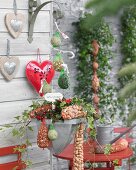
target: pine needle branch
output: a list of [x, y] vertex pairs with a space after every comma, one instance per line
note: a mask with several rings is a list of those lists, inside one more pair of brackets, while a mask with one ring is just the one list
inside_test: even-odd
[[101, 19], [103, 17], [116, 14], [122, 7], [127, 6], [133, 5], [136, 4], [136, 1], [134, 0], [91, 0], [86, 4], [86, 8], [89, 9], [89, 8], [94, 10], [95, 11], [93, 15], [92, 14], [88, 14], [88, 15], [85, 20], [82, 24], [82, 28], [83, 27], [86, 29], [90, 29], [90, 27], [91, 27], [99, 22]]
[[135, 80], [133, 81], [130, 83], [129, 83], [122, 89], [120, 91], [119, 97], [122, 98], [127, 98], [131, 96], [131, 95], [135, 95], [136, 91], [136, 81]]
[[128, 120], [127, 121], [129, 126], [134, 120], [135, 122], [136, 118], [136, 110], [134, 111], [132, 111], [129, 115]]
[[125, 66], [119, 71], [118, 76], [121, 77], [129, 75], [136, 74], [136, 63], [132, 63], [130, 64], [129, 64]]

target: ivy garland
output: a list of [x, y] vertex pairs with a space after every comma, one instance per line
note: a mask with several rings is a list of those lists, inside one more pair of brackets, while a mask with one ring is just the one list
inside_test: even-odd
[[[122, 44], [121, 49], [124, 57], [123, 58], [122, 64], [123, 66], [127, 64], [136, 62], [136, 6], [132, 6], [134, 7], [129, 7], [124, 10], [121, 20], [122, 32]], [[133, 111], [136, 107], [136, 97], [134, 93], [134, 96], [132, 96], [128, 99], [124, 101], [124, 105], [127, 106], [128, 112], [128, 113]], [[123, 86], [124, 87], [127, 82], [130, 82], [136, 79], [136, 75], [132, 74], [134, 75], [124, 76], [124, 77], [119, 79], [119, 81], [122, 89]], [[125, 120], [126, 115], [125, 117], [124, 112], [122, 108], [122, 118], [123, 116]]]
[[99, 68], [97, 73], [100, 80], [100, 84], [99, 95], [100, 99], [99, 108], [104, 118], [106, 115], [112, 119], [117, 111], [117, 107], [118, 103], [116, 96], [115, 98], [115, 88], [109, 83], [110, 81], [110, 76], [109, 74], [111, 70], [110, 60], [111, 60], [113, 56], [111, 52], [110, 47], [112, 46], [114, 39], [110, 31], [110, 29], [108, 25], [105, 21], [102, 20], [97, 27], [93, 27], [92, 29], [84, 30], [81, 24], [84, 20], [86, 18], [80, 18], [79, 22], [75, 23], [74, 23], [76, 30], [74, 37], [74, 41], [77, 51], [77, 65], [78, 63], [77, 70], [77, 85], [75, 88], [75, 94], [89, 102], [92, 102], [92, 99], [93, 91], [91, 87], [91, 82], [93, 73], [92, 64], [93, 60], [91, 43], [94, 39], [98, 41], [100, 45], [100, 48], [99, 53], [97, 59], [98, 57]]

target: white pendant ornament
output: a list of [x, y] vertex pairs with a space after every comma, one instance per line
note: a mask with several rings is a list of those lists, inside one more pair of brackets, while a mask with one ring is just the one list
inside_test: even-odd
[[7, 46], [7, 56], [1, 57], [0, 60], [0, 68], [1, 72], [6, 79], [7, 80], [9, 81], [13, 79], [15, 76], [18, 70], [20, 62], [18, 58], [16, 57], [12, 57], [14, 56], [10, 57], [9, 54], [9, 41], [8, 39]]
[[20, 13], [17, 13], [17, 9], [16, 0], [14, 0], [13, 9], [14, 7], [14, 13], [7, 13], [5, 17], [5, 24], [7, 28], [10, 35], [14, 38], [18, 38], [22, 31], [23, 27], [24, 19], [24, 15]]

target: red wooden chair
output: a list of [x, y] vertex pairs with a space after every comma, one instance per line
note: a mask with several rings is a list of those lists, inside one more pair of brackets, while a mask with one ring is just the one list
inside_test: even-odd
[[[122, 133], [129, 129], [128, 127], [116, 127], [118, 128], [114, 128], [114, 133]], [[130, 136], [130, 133], [133, 131], [131, 131], [127, 133], [126, 134], [124, 138], [128, 141], [129, 144], [133, 142], [133, 140]]]
[[[122, 133], [129, 129], [128, 127], [117, 127], [119, 128], [114, 128], [114, 133]], [[130, 137], [130, 133], [133, 131], [129, 131], [131, 132], [126, 133], [125, 138], [128, 142], [130, 145], [133, 141], [133, 138]], [[129, 157], [128, 159], [128, 167], [129, 165], [128, 170], [131, 170], [130, 159]]]
[[8, 155], [17, 154], [17, 160], [15, 161], [6, 163], [0, 164], [0, 170], [13, 170], [16, 166], [16, 170], [21, 170], [26, 168], [26, 167], [25, 163], [21, 160], [21, 153], [18, 151], [13, 150], [17, 147], [19, 146], [10, 146], [8, 147], [0, 148], [0, 157], [6, 156]]

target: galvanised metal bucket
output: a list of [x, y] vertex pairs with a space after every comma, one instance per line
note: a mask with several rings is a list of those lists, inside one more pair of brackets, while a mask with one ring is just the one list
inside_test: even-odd
[[[74, 119], [62, 121], [55, 122], [54, 124], [55, 128], [58, 133], [58, 138], [56, 140], [52, 141], [52, 147], [47, 149], [51, 150], [54, 153], [52, 154], [57, 154], [63, 151], [66, 147], [66, 146], [70, 144], [73, 138], [76, 131], [77, 126], [81, 123], [86, 123], [86, 119], [84, 118], [80, 118], [78, 119]], [[51, 120], [50, 119], [46, 119], [46, 124], [48, 127], [51, 123]], [[39, 122], [38, 125], [39, 127]]]
[[96, 128], [97, 134], [96, 138], [98, 143], [101, 145], [105, 145], [110, 143], [110, 142], [113, 138], [113, 133], [114, 127], [109, 125], [98, 125]]

